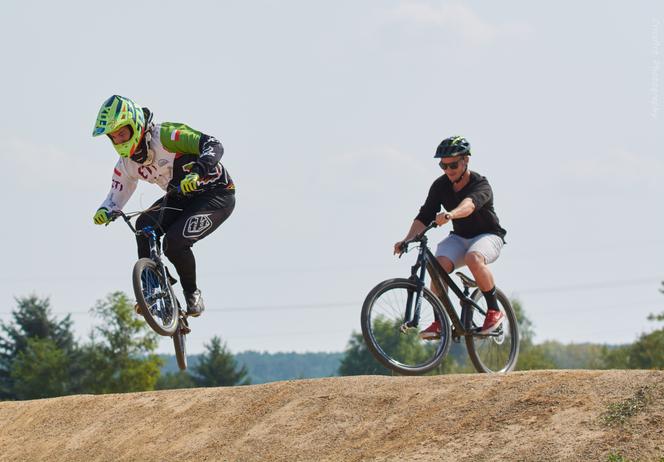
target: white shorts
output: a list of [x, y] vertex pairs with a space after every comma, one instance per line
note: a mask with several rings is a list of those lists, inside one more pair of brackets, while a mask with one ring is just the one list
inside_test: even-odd
[[504, 243], [500, 237], [494, 234], [485, 233], [469, 239], [461, 237], [455, 234], [451, 234], [440, 242], [435, 253], [436, 257], [444, 256], [454, 263], [455, 269], [465, 266], [465, 255], [470, 252], [476, 252], [483, 256], [486, 264], [494, 262], [499, 256]]

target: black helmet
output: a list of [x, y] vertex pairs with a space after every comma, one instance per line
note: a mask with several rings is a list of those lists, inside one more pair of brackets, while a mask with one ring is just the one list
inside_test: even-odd
[[461, 136], [454, 136], [445, 139], [440, 143], [433, 158], [455, 157], [460, 156], [471, 155], [470, 148], [470, 144], [467, 139]]

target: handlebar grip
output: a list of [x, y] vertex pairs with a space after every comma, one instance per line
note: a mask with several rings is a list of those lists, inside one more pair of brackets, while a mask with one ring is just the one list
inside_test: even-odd
[[107, 226], [114, 221], [119, 217], [122, 216], [122, 212], [120, 211], [112, 211], [108, 213], [108, 221], [103, 225]]

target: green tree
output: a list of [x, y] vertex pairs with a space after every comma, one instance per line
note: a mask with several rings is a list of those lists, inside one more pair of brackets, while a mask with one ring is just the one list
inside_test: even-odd
[[59, 348], [52, 339], [30, 338], [24, 350], [20, 351], [13, 362], [10, 374], [14, 382], [14, 395], [16, 399], [34, 399], [66, 395], [70, 390], [70, 381], [69, 368], [70, 360], [63, 349]]
[[[408, 335], [394, 335], [400, 327], [388, 320], [379, 318], [374, 320], [373, 333], [380, 345], [394, 357], [399, 358], [402, 362], [414, 364], [422, 362], [431, 357], [432, 353], [429, 346], [422, 343], [417, 332], [413, 331]], [[390, 375], [394, 373], [380, 364], [369, 350], [362, 335], [363, 334], [353, 332], [339, 367], [339, 375]], [[430, 372], [430, 374], [440, 374], [459, 371], [459, 367], [453, 355], [448, 355], [437, 368]]]
[[517, 317], [520, 337], [520, 347], [518, 360], [516, 370], [551, 369], [557, 367], [551, 357], [546, 353], [546, 349], [541, 346], [534, 344], [533, 340], [535, 333], [533, 324], [526, 314], [521, 302], [514, 298], [511, 303]]
[[200, 387], [214, 387], [223, 386], [246, 385], [251, 382], [247, 377], [248, 372], [244, 365], [239, 368], [235, 359], [225, 344], [221, 344], [221, 340], [218, 336], [214, 336], [209, 344], [205, 344], [206, 352], [199, 357], [199, 361], [193, 369], [194, 373], [192, 377], [195, 384]]
[[[645, 333], [640, 336], [637, 341], [630, 345], [626, 345], [606, 350], [604, 357], [607, 367], [611, 368], [640, 369], [664, 369], [664, 327], [649, 333]], [[649, 315], [648, 320], [655, 322], [660, 322], [664, 321], [664, 312]], [[660, 292], [664, 293], [664, 289], [660, 289]]]
[[[39, 389], [39, 384], [29, 385], [30, 377], [35, 378], [42, 374], [47, 374], [46, 365], [36, 366], [29, 372], [25, 363], [32, 355], [45, 355], [54, 360], [58, 358], [69, 358], [67, 362], [56, 361], [60, 370], [52, 373], [57, 374], [65, 373], [69, 377], [73, 376], [76, 365], [77, 346], [72, 331], [72, 322], [69, 315], [59, 321], [52, 316], [49, 298], [40, 299], [35, 295], [16, 299], [17, 307], [12, 313], [12, 322], [8, 323], [0, 322], [0, 399], [18, 399], [19, 395], [23, 398], [40, 397], [28, 395], [23, 389], [17, 395], [16, 379], [27, 389], [34, 390]], [[63, 394], [72, 389], [72, 385], [68, 383], [61, 388]], [[14, 364], [22, 353], [21, 364], [16, 366]], [[37, 374], [36, 367], [41, 367], [41, 372]], [[36, 340], [47, 340], [48, 342], [33, 342]]]
[[188, 372], [184, 371], [177, 371], [179, 372], [162, 374], [157, 381], [155, 388], [158, 390], [191, 388], [196, 386], [192, 377]]
[[90, 336], [89, 342], [83, 346], [81, 362], [84, 366], [79, 385], [80, 391], [90, 393], [111, 393], [153, 390], [159, 377], [162, 361], [154, 352], [157, 346], [157, 335], [149, 329], [144, 320], [136, 317], [131, 303], [126, 295], [121, 292], [115, 292], [98, 302], [91, 313], [101, 319], [101, 324], [96, 326]]
[[[618, 364], [622, 361], [622, 367], [630, 369], [664, 369], [664, 328], [660, 328], [648, 333], [642, 334], [636, 342], [626, 347], [621, 351], [615, 351], [613, 358], [618, 358]], [[651, 321], [659, 322], [664, 321], [664, 312], [656, 315], [652, 314], [647, 318]]]
[[360, 375], [392, 375], [391, 371], [380, 364], [374, 357], [368, 349], [361, 333], [353, 332], [349, 341], [343, 357], [341, 360], [339, 368], [339, 375], [343, 376]]

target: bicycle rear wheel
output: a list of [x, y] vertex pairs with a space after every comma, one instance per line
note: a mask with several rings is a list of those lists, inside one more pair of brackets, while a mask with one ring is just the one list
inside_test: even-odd
[[[450, 345], [451, 331], [449, 321], [439, 300], [429, 289], [423, 288], [421, 302], [420, 318], [418, 324], [407, 328], [404, 324], [406, 309], [409, 302], [414, 310], [417, 285], [409, 279], [391, 279], [378, 284], [367, 296], [362, 308], [361, 321], [362, 333], [368, 348], [379, 362], [389, 369], [404, 375], [416, 375], [425, 373], [435, 368], [447, 353]], [[440, 339], [422, 340], [419, 333], [435, 321], [438, 320], [441, 328]]]
[[165, 336], [172, 336], [176, 331], [178, 324], [178, 313], [177, 304], [167, 281], [163, 277], [154, 261], [148, 258], [141, 258], [136, 263], [133, 270], [133, 286], [136, 299], [143, 315], [150, 326], [157, 334]]
[[[500, 310], [505, 314], [505, 319], [499, 328], [494, 333], [486, 335], [469, 335], [465, 337], [468, 354], [476, 370], [483, 373], [502, 372], [512, 371], [516, 366], [519, 350], [519, 342], [518, 321], [509, 300], [502, 291], [496, 289], [496, 296]], [[464, 317], [467, 330], [477, 329], [483, 325], [485, 314], [471, 306], [465, 308], [466, 312]], [[482, 309], [486, 313], [486, 302], [481, 291], [475, 290], [471, 297]]]

